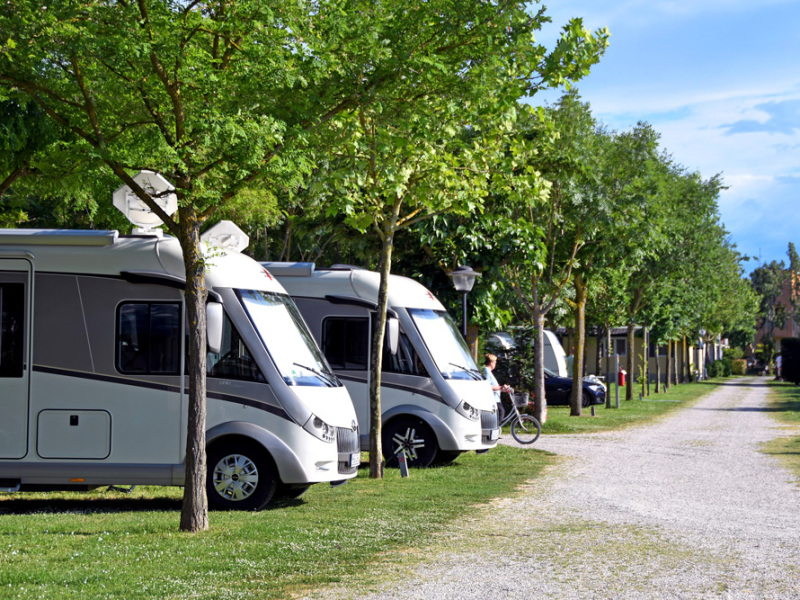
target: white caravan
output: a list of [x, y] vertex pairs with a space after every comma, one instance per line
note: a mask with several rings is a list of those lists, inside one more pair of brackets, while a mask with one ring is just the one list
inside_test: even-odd
[[[188, 334], [184, 300], [185, 278], [181, 249], [176, 238], [152, 235], [121, 236], [115, 231], [0, 230], [0, 486], [3, 490], [82, 489], [111, 484], [183, 485], [188, 403], [187, 350]], [[209, 332], [207, 403], [208, 494], [211, 507], [254, 510], [264, 507], [274, 494], [295, 498], [315, 482], [338, 483], [355, 476], [360, 457], [356, 416], [346, 388], [336, 381], [296, 308], [280, 284], [255, 261], [239, 253], [213, 248], [206, 252]]]
[[[383, 453], [388, 465], [396, 465], [398, 455], [404, 450], [411, 466], [426, 466], [450, 462], [465, 450], [484, 451], [496, 446], [498, 437], [496, 402], [490, 386], [476, 365], [462, 336], [442, 305], [425, 287], [410, 279], [392, 275], [389, 282], [389, 308], [386, 346], [384, 350], [381, 393]], [[317, 270], [313, 263], [263, 263], [281, 282], [295, 301], [333, 369], [349, 390], [355, 406], [360, 428], [362, 449], [368, 449], [370, 417], [369, 386], [372, 320], [377, 308], [379, 273], [346, 266]]]

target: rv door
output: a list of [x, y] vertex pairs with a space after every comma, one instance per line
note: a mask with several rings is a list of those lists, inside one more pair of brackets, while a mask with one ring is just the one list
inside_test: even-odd
[[0, 458], [19, 459], [27, 454], [29, 382], [31, 364], [30, 355], [30, 291], [31, 263], [26, 259], [0, 259]]

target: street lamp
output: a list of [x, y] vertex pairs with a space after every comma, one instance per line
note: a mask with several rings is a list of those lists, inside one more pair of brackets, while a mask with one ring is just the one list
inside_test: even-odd
[[462, 294], [462, 333], [465, 339], [467, 338], [467, 295], [473, 287], [476, 277], [480, 276], [480, 273], [475, 272], [470, 266], [460, 266], [449, 273], [449, 277], [452, 279], [455, 289]]

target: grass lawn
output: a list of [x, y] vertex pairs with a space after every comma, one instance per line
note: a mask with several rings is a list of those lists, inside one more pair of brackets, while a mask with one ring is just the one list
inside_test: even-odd
[[178, 532], [181, 489], [137, 487], [129, 497], [119, 492], [24, 494], [0, 497], [0, 598], [176, 598], [285, 598], [310, 586], [317, 587], [364, 569], [386, 551], [423, 545], [471, 515], [475, 506], [512, 493], [519, 484], [535, 476], [555, 458], [543, 452], [499, 447], [484, 455], [465, 454], [450, 466], [413, 472], [406, 480], [395, 470], [388, 470], [385, 480], [370, 480], [364, 469], [355, 480], [335, 489], [323, 484], [314, 486], [301, 498], [259, 513], [210, 513], [211, 531], [195, 535]]
[[800, 478], [800, 387], [788, 382], [779, 382], [774, 380], [769, 382], [771, 390], [770, 399], [771, 414], [777, 419], [786, 425], [793, 432], [793, 436], [777, 438], [764, 446], [764, 451], [780, 458], [780, 460]]
[[[466, 454], [448, 467], [413, 471], [408, 479], [401, 478], [398, 470], [389, 470], [384, 480], [370, 480], [364, 468], [356, 479], [336, 489], [322, 484], [313, 486], [303, 497], [259, 513], [211, 513], [211, 531], [193, 535], [178, 532], [181, 490], [176, 488], [138, 487], [130, 495], [103, 489], [95, 492], [0, 495], [0, 598], [71, 598], [168, 599], [286, 598], [364, 571], [377, 562], [392, 559], [393, 551], [420, 548], [476, 516], [476, 506], [513, 493], [518, 486], [558, 459], [534, 448], [521, 449], [501, 446], [484, 455]], [[597, 417], [569, 418], [567, 408], [551, 407], [543, 435], [608, 430], [652, 420], [714, 389], [715, 381], [680, 386], [644, 401], [621, 401], [621, 409], [596, 408]]]

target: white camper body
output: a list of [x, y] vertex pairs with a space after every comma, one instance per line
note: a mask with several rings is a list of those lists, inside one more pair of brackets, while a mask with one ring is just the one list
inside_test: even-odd
[[[0, 488], [6, 491], [88, 487], [115, 484], [183, 485], [188, 403], [187, 350], [188, 336], [184, 297], [185, 273], [180, 246], [176, 238], [151, 235], [121, 236], [115, 231], [0, 230]], [[213, 507], [256, 509], [264, 506], [275, 493], [295, 497], [315, 482], [339, 482], [355, 476], [360, 455], [354, 408], [345, 387], [335, 381], [295, 306], [279, 283], [252, 258], [212, 247], [206, 256], [210, 347], [207, 371], [208, 498]]]
[[[556, 335], [551, 330], [544, 330], [543, 334], [544, 340], [544, 367], [560, 377], [572, 377], [572, 374], [568, 372], [566, 360], [566, 354]], [[511, 334], [503, 332], [496, 332], [487, 338], [487, 344], [493, 344], [505, 350], [509, 350], [515, 348], [515, 342]]]
[[566, 354], [556, 335], [551, 330], [544, 330], [544, 359], [545, 367], [561, 377], [572, 377], [572, 373], [568, 372], [566, 360]]
[[[441, 304], [425, 287], [410, 279], [392, 275], [389, 282], [389, 338], [397, 337], [396, 351], [384, 350], [381, 393], [383, 451], [388, 464], [396, 464], [398, 454], [405, 449], [410, 465], [421, 466], [451, 461], [463, 451], [484, 451], [495, 446], [498, 438], [496, 403], [491, 387], [476, 366], [461, 335]], [[372, 322], [376, 312], [380, 277], [378, 273], [352, 267], [338, 267], [316, 270], [313, 263], [262, 263], [278, 278], [296, 302], [331, 366], [350, 391], [359, 421], [362, 449], [368, 449], [370, 422], [369, 388]]]

